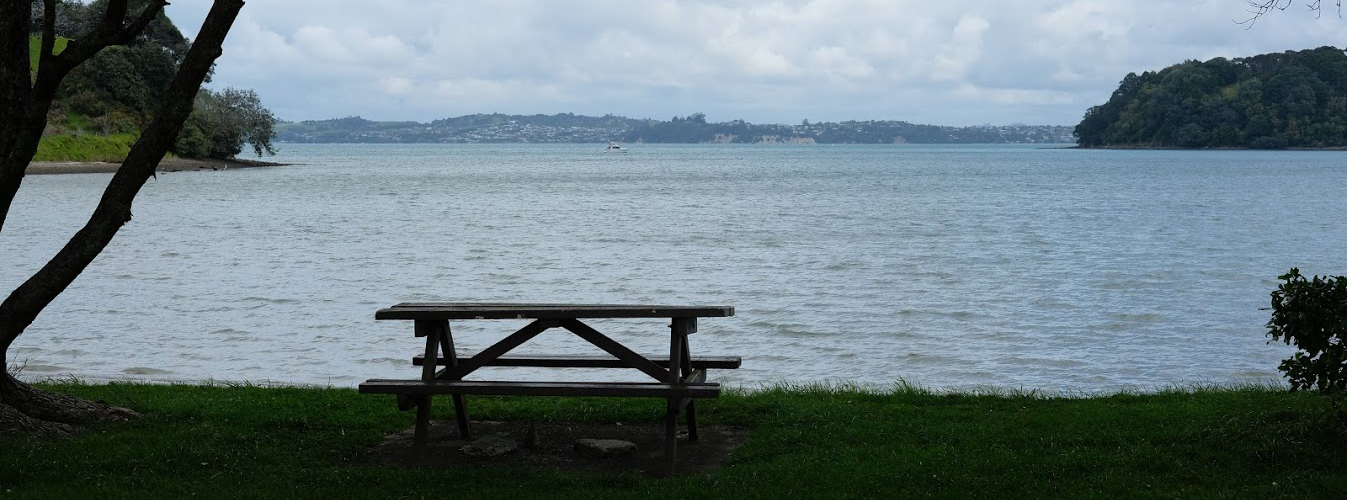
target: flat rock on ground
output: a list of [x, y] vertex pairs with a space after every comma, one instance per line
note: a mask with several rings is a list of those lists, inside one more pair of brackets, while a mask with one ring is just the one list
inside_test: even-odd
[[[363, 453], [343, 459], [344, 463], [355, 466], [432, 467], [506, 467], [517, 466], [583, 472], [629, 472], [662, 477], [667, 467], [664, 457], [664, 426], [652, 424], [602, 424], [499, 422], [474, 422], [471, 429], [474, 438], [504, 433], [514, 437], [522, 442], [530, 425], [537, 428], [538, 444], [499, 456], [467, 456], [461, 448], [470, 442], [459, 437], [456, 424], [452, 421], [432, 421], [425, 456], [418, 458], [413, 448], [411, 428], [387, 436], [383, 443]], [[677, 453], [677, 475], [711, 472], [719, 468], [734, 449], [746, 440], [749, 431], [745, 428], [726, 426], [699, 426], [700, 439], [696, 442], [679, 441]], [[633, 455], [617, 458], [593, 458], [584, 456], [575, 450], [575, 442], [581, 439], [615, 439], [636, 443], [637, 450]]]
[[596, 458], [606, 458], [627, 456], [635, 453], [639, 448], [636, 444], [629, 441], [613, 439], [580, 439], [575, 442], [574, 447], [576, 451], [585, 456]]

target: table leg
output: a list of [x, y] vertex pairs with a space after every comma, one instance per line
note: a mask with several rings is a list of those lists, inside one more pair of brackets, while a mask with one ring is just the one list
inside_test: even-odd
[[[426, 363], [423, 367], [422, 379], [426, 381], [433, 381], [435, 376], [435, 369], [438, 343], [441, 337], [436, 331], [438, 325], [431, 321], [422, 321], [418, 320], [415, 324], [415, 332], [417, 336], [422, 336], [426, 337], [425, 352], [425, 359]], [[420, 397], [418, 403], [417, 414], [414, 433], [414, 446], [417, 456], [424, 456], [427, 439], [429, 422], [431, 416], [432, 396], [428, 394]]]
[[[688, 318], [673, 318], [671, 323], [668, 384], [679, 384], [683, 382], [681, 373], [686, 349], [685, 345], [690, 328]], [[666, 454], [669, 466], [668, 473], [671, 477], [676, 469], [677, 433], [677, 417], [681, 407], [682, 399], [681, 395], [668, 398], [666, 412]]]
[[[463, 395], [459, 394], [455, 394], [451, 396], [454, 405], [456, 418], [460, 434], [461, 439], [471, 439], [470, 424], [470, 420], [467, 412], [466, 403]], [[448, 362], [448, 366], [454, 367], [459, 365], [450, 327], [447, 321], [443, 324], [443, 330], [439, 333], [440, 339], [439, 343], [444, 357]]]
[[668, 463], [668, 475], [672, 476], [676, 470], [677, 432], [677, 417], [679, 410], [680, 398], [669, 398], [667, 402], [666, 415], [666, 435], [665, 446], [666, 456]]
[[419, 397], [413, 443], [416, 454], [419, 458], [424, 456], [427, 440], [429, 422], [431, 414], [431, 395], [424, 395]]
[[[686, 418], [688, 429], [688, 438], [689, 442], [694, 442], [698, 440], [699, 436], [697, 427], [696, 398], [690, 398], [687, 404], [686, 414]], [[682, 348], [681, 379], [686, 382], [693, 372], [691, 364], [691, 360], [689, 340], [685, 335], [682, 341]]]

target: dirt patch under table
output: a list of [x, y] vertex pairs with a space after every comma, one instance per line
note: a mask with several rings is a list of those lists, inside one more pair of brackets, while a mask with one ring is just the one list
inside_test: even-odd
[[[668, 468], [664, 453], [664, 426], [647, 424], [583, 424], [579, 423], [473, 422], [471, 429], [474, 439], [495, 435], [512, 439], [520, 443], [519, 449], [497, 456], [470, 456], [461, 449], [472, 441], [460, 438], [456, 424], [451, 421], [432, 421], [425, 451], [419, 457], [413, 445], [413, 430], [409, 429], [388, 435], [383, 443], [358, 456], [348, 459], [348, 464], [360, 466], [377, 465], [411, 467], [485, 467], [518, 466], [587, 472], [628, 472], [663, 477]], [[707, 473], [718, 469], [734, 449], [747, 439], [748, 429], [729, 426], [699, 426], [699, 441], [689, 442], [681, 434], [677, 448], [676, 475]], [[575, 442], [581, 439], [613, 439], [634, 442], [638, 448], [632, 455], [620, 457], [594, 458], [582, 455], [575, 449]], [[536, 443], [530, 444], [528, 438], [530, 426], [536, 430]]]

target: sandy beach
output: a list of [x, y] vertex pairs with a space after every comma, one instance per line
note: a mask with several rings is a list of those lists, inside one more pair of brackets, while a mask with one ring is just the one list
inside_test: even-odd
[[[223, 160], [207, 159], [166, 158], [158, 164], [158, 172], [201, 171], [209, 170], [214, 171], [238, 168], [248, 168], [278, 166], [282, 166], [287, 164], [253, 160], [239, 159], [227, 159]], [[112, 173], [121, 167], [121, 163], [107, 162], [31, 162], [25, 171], [27, 175], [67, 174], [76, 173]]]

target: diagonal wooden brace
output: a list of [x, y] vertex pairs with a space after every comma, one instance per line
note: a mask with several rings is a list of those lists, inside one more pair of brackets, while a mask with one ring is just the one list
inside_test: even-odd
[[461, 360], [457, 366], [449, 366], [438, 372], [434, 378], [441, 380], [455, 380], [460, 379], [496, 359], [546, 330], [559, 326], [561, 322], [557, 320], [546, 320], [540, 319], [530, 323], [519, 330], [473, 356], [465, 360]]
[[641, 371], [661, 382], [670, 382], [671, 373], [677, 373], [677, 368], [673, 366], [672, 371], [666, 370], [653, 362], [576, 319], [569, 319], [561, 322], [560, 326], [566, 329], [612, 355], [631, 367]]

